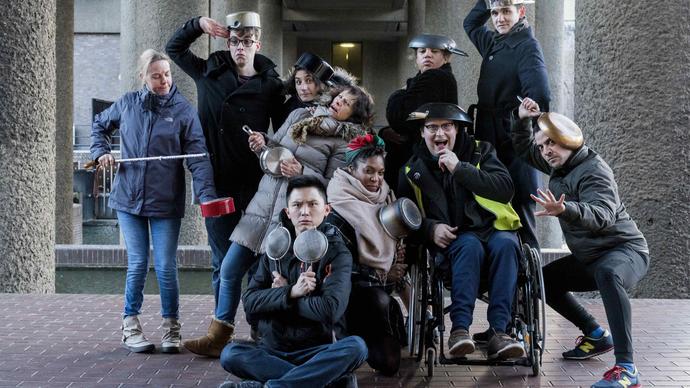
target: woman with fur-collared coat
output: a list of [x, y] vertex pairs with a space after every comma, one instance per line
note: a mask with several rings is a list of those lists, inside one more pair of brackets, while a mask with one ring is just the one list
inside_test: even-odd
[[[314, 175], [327, 184], [336, 169], [345, 165], [345, 154], [349, 140], [365, 133], [371, 122], [373, 102], [369, 94], [359, 86], [348, 86], [333, 91], [334, 99], [328, 108], [321, 106], [311, 109], [300, 108], [292, 112], [283, 125], [269, 142], [269, 146], [281, 146], [290, 150], [296, 158], [281, 162], [281, 177], [276, 177], [265, 174], [261, 180], [257, 192], [251, 201], [231, 237], [232, 243], [223, 261], [220, 273], [221, 277], [218, 304], [207, 335], [200, 338], [183, 342], [185, 347], [196, 354], [217, 357], [234, 333], [234, 318], [240, 300], [242, 278], [256, 260], [255, 254], [265, 252], [264, 240], [270, 230], [279, 224], [279, 216], [285, 205], [285, 196], [288, 178], [299, 175]], [[256, 133], [249, 136], [249, 146], [255, 152], [260, 152], [266, 143], [264, 135]]]

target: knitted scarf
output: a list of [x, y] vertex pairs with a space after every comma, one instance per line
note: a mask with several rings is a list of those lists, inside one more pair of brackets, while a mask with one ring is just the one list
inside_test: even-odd
[[393, 263], [396, 252], [396, 241], [386, 233], [378, 219], [378, 211], [393, 200], [388, 185], [384, 181], [378, 192], [369, 192], [359, 180], [343, 169], [337, 169], [328, 185], [327, 194], [330, 204], [355, 230], [360, 263], [375, 269], [382, 274], [387, 274]]

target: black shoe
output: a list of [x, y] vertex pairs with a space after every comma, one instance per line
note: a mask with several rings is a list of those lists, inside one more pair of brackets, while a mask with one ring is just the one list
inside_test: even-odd
[[577, 338], [575, 348], [571, 350], [562, 353], [563, 358], [573, 360], [585, 360], [611, 351], [614, 347], [611, 335], [606, 329], [603, 335], [597, 339], [586, 336], [581, 336]]
[[265, 385], [257, 381], [251, 380], [243, 380], [245, 381], [236, 382], [230, 381], [226, 381], [220, 385], [219, 386], [218, 388], [261, 388]]
[[472, 340], [477, 344], [486, 344], [488, 343], [491, 336], [493, 334], [490, 328], [482, 332], [476, 333], [472, 335]]
[[475, 351], [475, 345], [469, 335], [468, 331], [464, 329], [457, 329], [452, 331], [448, 340], [448, 351], [452, 359], [453, 358], [462, 357]]
[[520, 358], [525, 356], [525, 351], [522, 345], [506, 333], [495, 331], [488, 343], [488, 358], [491, 359], [506, 360], [511, 359]]
[[328, 385], [327, 388], [358, 388], [358, 384], [356, 375], [352, 372], [343, 375]]

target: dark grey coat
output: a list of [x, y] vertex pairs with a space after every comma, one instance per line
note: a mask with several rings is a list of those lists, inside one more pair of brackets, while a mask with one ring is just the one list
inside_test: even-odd
[[[201, 127], [195, 110], [173, 84], [169, 99], [160, 106], [150, 99], [151, 95], [146, 88], [133, 92], [127, 93], [107, 109], [96, 116], [92, 128], [91, 157], [95, 160], [111, 151], [110, 139], [113, 132], [119, 128], [121, 140], [121, 158], [131, 158], [201, 153], [207, 152]], [[185, 179], [182, 160], [164, 160], [160, 161], [123, 163], [119, 165], [109, 200], [109, 207], [137, 215], [153, 217], [183, 217], [185, 205]], [[196, 196], [203, 202], [217, 198], [212, 178], [213, 172], [208, 158], [191, 158], [186, 163], [192, 174]]]
[[485, 0], [477, 0], [476, 5], [466, 17], [463, 26], [468, 36], [483, 58], [477, 87], [478, 99], [478, 109], [475, 124], [475, 134], [478, 139], [490, 142], [495, 146], [499, 157], [504, 164], [509, 165], [513, 157], [510, 136], [510, 112], [520, 104], [516, 96], [529, 97], [538, 103], [542, 111], [549, 111], [550, 93], [545, 63], [540, 45], [533, 35], [531, 27], [511, 34], [497, 44], [494, 40], [498, 33], [486, 27], [485, 23], [490, 19], [490, 13]]
[[513, 143], [517, 154], [533, 166], [550, 176], [549, 188], [557, 199], [565, 193], [565, 212], [558, 217], [566, 242], [572, 253], [576, 258], [586, 263], [590, 263], [598, 259], [604, 252], [626, 243], [638, 252], [649, 253], [645, 238], [627, 212], [619, 196], [617, 185], [611, 168], [597, 153], [585, 146], [575, 151], [562, 167], [557, 169], [551, 168], [541, 155], [534, 141], [530, 120], [514, 120], [512, 130]]

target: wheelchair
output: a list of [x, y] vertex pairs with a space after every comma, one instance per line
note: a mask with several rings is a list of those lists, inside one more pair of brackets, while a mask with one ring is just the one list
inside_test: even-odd
[[[545, 303], [541, 256], [537, 250], [526, 244], [521, 244], [521, 256], [518, 261], [518, 276], [510, 321], [507, 333], [523, 345], [526, 356], [518, 359], [508, 360], [491, 360], [471, 357], [447, 358], [444, 352], [444, 334], [445, 330], [444, 315], [448, 313], [450, 306], [444, 306], [444, 290], [450, 288], [449, 277], [445, 276], [450, 270], [442, 271], [434, 257], [426, 252], [420, 262], [411, 264], [410, 271], [412, 293], [408, 308], [408, 343], [410, 356], [421, 362], [424, 357], [429, 377], [433, 377], [435, 365], [459, 365], [522, 366], [531, 367], [532, 376], [539, 375], [545, 346], [546, 332]], [[486, 280], [483, 275], [480, 284], [479, 299], [488, 304]], [[434, 342], [437, 335], [438, 343]]]

